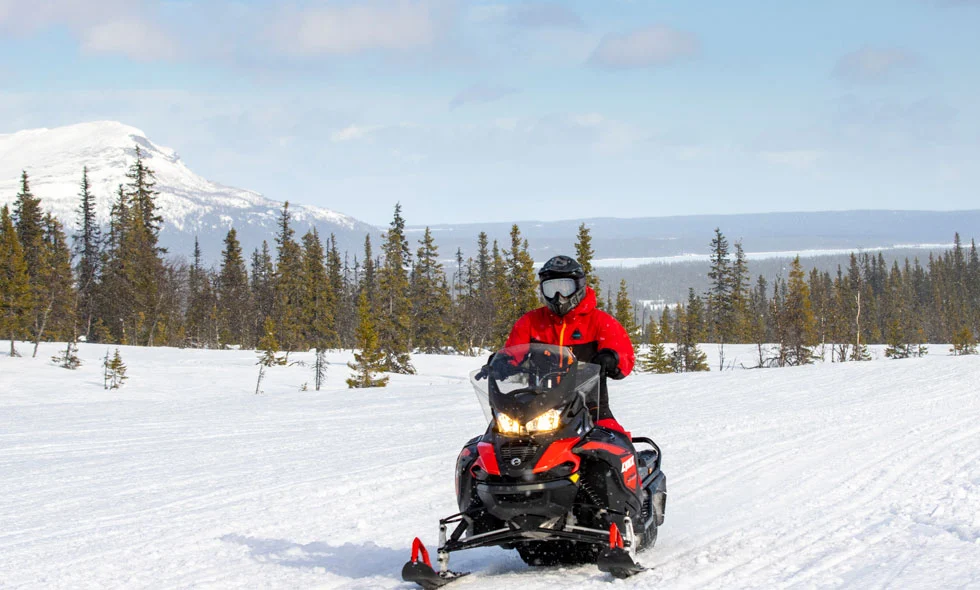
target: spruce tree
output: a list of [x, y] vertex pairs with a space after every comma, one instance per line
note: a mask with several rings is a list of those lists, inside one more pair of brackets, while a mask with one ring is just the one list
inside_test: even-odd
[[77, 311], [81, 334], [88, 339], [91, 335], [92, 326], [97, 309], [97, 284], [99, 279], [102, 242], [101, 229], [96, 219], [95, 198], [91, 193], [86, 166], [83, 171], [79, 194], [80, 202], [77, 212], [76, 231], [73, 237], [74, 253], [77, 261], [75, 269], [77, 281]]
[[328, 348], [340, 348], [344, 341], [343, 337], [352, 326], [351, 320], [355, 314], [343, 272], [343, 264], [338, 249], [335, 235], [331, 233], [326, 259], [329, 313], [334, 319], [334, 330], [328, 334], [327, 344]]
[[662, 333], [656, 322], [652, 320], [649, 325], [647, 332], [649, 346], [648, 350], [641, 354], [638, 360], [641, 372], [664, 374], [674, 372], [674, 365], [672, 357], [666, 350], [665, 344]]
[[384, 236], [384, 243], [382, 247], [383, 260], [378, 279], [378, 333], [381, 349], [384, 354], [386, 371], [408, 375], [416, 373], [409, 355], [412, 343], [412, 329], [411, 320], [412, 304], [409, 296], [410, 286], [407, 269], [411, 262], [407, 239], [405, 235], [405, 222], [401, 215], [401, 205], [396, 203], [393, 220]]
[[954, 356], [969, 355], [977, 355], [977, 339], [973, 334], [969, 327], [965, 326], [955, 332], [952, 341], [952, 347], [950, 350]]
[[49, 335], [62, 340], [75, 340], [75, 299], [73, 279], [71, 268], [71, 254], [60, 222], [49, 213], [44, 217], [44, 229], [41, 266], [35, 274], [35, 285], [31, 332], [34, 343], [34, 350], [32, 356], [36, 357], [39, 343]]
[[144, 164], [141, 151], [137, 145], [135, 162], [131, 165], [127, 174], [129, 181], [124, 189], [120, 189], [120, 198], [113, 212], [113, 219], [110, 224], [110, 245], [107, 284], [109, 292], [102, 294], [110, 301], [109, 308], [115, 314], [108, 317], [121, 319], [121, 324], [117, 324], [120, 341], [136, 344], [153, 345], [161, 315], [161, 287], [165, 272], [161, 255], [166, 251], [157, 245], [162, 218], [157, 214], [155, 200], [157, 194], [153, 171]]
[[31, 279], [32, 290], [36, 288], [36, 273], [44, 266], [44, 217], [41, 207], [40, 199], [34, 196], [29, 187], [29, 178], [26, 171], [22, 171], [21, 187], [15, 198], [13, 216], [17, 236], [20, 242]]
[[186, 331], [193, 347], [209, 347], [213, 345], [209, 329], [209, 318], [213, 303], [213, 294], [207, 269], [203, 268], [202, 255], [197, 237], [195, 238], [192, 263], [188, 275], [188, 306], [186, 320]]
[[708, 326], [709, 331], [708, 338], [719, 345], [720, 369], [724, 369], [724, 345], [732, 340], [735, 329], [735, 322], [733, 300], [732, 270], [727, 241], [720, 229], [716, 228], [714, 237], [711, 242], [710, 267], [708, 274], [711, 285], [706, 297], [707, 303], [707, 314], [710, 319]]
[[373, 312], [366, 293], [362, 291], [359, 297], [358, 310], [358, 326], [356, 330], [356, 345], [359, 351], [354, 354], [355, 363], [348, 363], [348, 367], [356, 373], [346, 380], [349, 388], [383, 387], [387, 385], [389, 376], [378, 377], [377, 374], [385, 371], [385, 355], [379, 344], [377, 331], [375, 330]]
[[614, 309], [614, 316], [626, 331], [635, 346], [640, 338], [640, 330], [635, 321], [632, 301], [629, 295], [626, 280], [621, 279]]
[[295, 233], [291, 225], [291, 215], [288, 208], [290, 203], [285, 202], [280, 214], [276, 236], [277, 256], [273, 287], [273, 297], [272, 318], [277, 329], [277, 338], [284, 351], [298, 350], [304, 346], [302, 308], [305, 291], [305, 282], [301, 248], [293, 237]]
[[735, 241], [735, 259], [731, 268], [731, 302], [733, 326], [733, 330], [730, 336], [733, 342], [745, 343], [752, 341], [749, 336], [750, 310], [750, 302], [749, 285], [750, 277], [747, 262], [747, 258], [740, 241]]
[[593, 272], [592, 261], [594, 258], [595, 254], [592, 248], [592, 242], [591, 233], [584, 221], [578, 228], [577, 240], [575, 244], [576, 259], [582, 267], [587, 277], [587, 284], [592, 287], [596, 294], [597, 301], [601, 301], [600, 284], [599, 277]]
[[315, 349], [314, 373], [315, 379], [315, 388], [318, 392], [325, 378], [326, 364], [324, 354], [330, 343], [336, 341], [335, 324], [333, 314], [334, 308], [326, 266], [326, 255], [315, 227], [303, 236], [303, 260], [305, 287], [305, 297], [302, 304], [303, 336], [308, 345]]
[[275, 276], [275, 271], [268, 244], [264, 239], [261, 248], [253, 251], [251, 262], [250, 293], [251, 309], [251, 342], [257, 342], [265, 335], [263, 322], [266, 317], [272, 318], [275, 296], [274, 290]]
[[452, 304], [442, 265], [439, 261], [438, 250], [428, 226], [420, 242], [412, 275], [411, 287], [412, 321], [415, 347], [424, 353], [437, 353], [449, 344], [450, 339], [448, 318], [451, 310]]
[[508, 279], [512, 302], [511, 307], [513, 314], [510, 320], [511, 325], [524, 314], [539, 306], [538, 285], [534, 269], [534, 262], [529, 253], [529, 245], [527, 240], [522, 238], [518, 225], [514, 224], [510, 231], [511, 245], [505, 256], [508, 268]]
[[492, 320], [493, 331], [490, 341], [490, 349], [495, 350], [503, 346], [508, 338], [514, 322], [515, 317], [518, 313], [514, 305], [514, 299], [510, 291], [510, 286], [507, 271], [507, 267], [496, 240], [494, 240], [491, 252], [491, 264], [490, 277], [493, 309]]
[[704, 306], [701, 298], [696, 295], [692, 287], [689, 291], [688, 302], [686, 308], [678, 305], [677, 318], [678, 325], [677, 334], [677, 344], [674, 352], [673, 367], [676, 372], [696, 372], [709, 370], [705, 353], [700, 349], [699, 344], [704, 339], [706, 332], [704, 325]]
[[26, 260], [7, 206], [5, 204], [0, 210], [0, 334], [10, 339], [10, 357], [18, 356], [15, 346], [15, 341], [27, 332], [32, 304], [32, 294]]
[[122, 359], [119, 349], [117, 347], [112, 357], [109, 356], [108, 350], [103, 362], [104, 376], [104, 389], [119, 389], [127, 379], [126, 372], [127, 368]]
[[816, 344], [815, 319], [812, 310], [809, 288], [805, 280], [798, 255], [792, 263], [787, 286], [787, 296], [780, 311], [780, 326], [779, 339], [781, 351], [781, 359], [787, 364], [792, 366], [812, 363], [814, 359], [813, 348]]
[[246, 311], [250, 306], [249, 280], [236, 230], [232, 227], [226, 235], [221, 256], [221, 261], [216, 288], [216, 296], [219, 313], [219, 338], [224, 345], [232, 343], [246, 346], [253, 341], [249, 338]]

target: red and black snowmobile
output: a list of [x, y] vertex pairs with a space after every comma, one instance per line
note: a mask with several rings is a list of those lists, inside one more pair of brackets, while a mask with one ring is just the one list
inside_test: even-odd
[[602, 375], [599, 365], [577, 362], [570, 348], [541, 344], [511, 346], [496, 353], [486, 367], [471, 374], [471, 381], [490, 423], [486, 433], [469, 441], [458, 456], [456, 468], [456, 488], [459, 513], [440, 520], [438, 572], [432, 567], [427, 550], [417, 537], [413, 543], [411, 560], [402, 569], [402, 577], [429, 590], [444, 585], [465, 574], [449, 571], [450, 553], [489, 545], [517, 550], [523, 560], [532, 566], [596, 562], [600, 570], [622, 579], [645, 569], [635, 560], [637, 550], [653, 545], [665, 515], [666, 479], [661, 470], [660, 448], [649, 438], [633, 438], [621, 432], [596, 425], [588, 403], [595, 400]]

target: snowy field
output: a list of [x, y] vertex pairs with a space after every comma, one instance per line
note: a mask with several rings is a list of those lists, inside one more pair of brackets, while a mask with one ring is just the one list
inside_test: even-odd
[[[99, 360], [106, 348], [82, 345], [83, 368], [73, 372], [53, 366], [48, 359], [59, 347], [43, 345], [37, 359], [6, 357], [6, 343], [0, 341], [0, 533], [0, 588], [412, 588], [398, 577], [415, 535], [435, 549], [438, 517], [455, 512], [453, 464], [460, 445], [486, 426], [465, 375], [481, 361], [463, 357], [415, 356], [417, 376], [394, 376], [386, 389], [347, 390], [347, 353], [332, 354], [326, 391], [299, 391], [313, 371], [299, 366], [272, 369], [260, 395], [253, 394], [257, 369], [253, 352], [120, 348], [131, 378], [120, 391], [103, 391]], [[668, 482], [667, 516], [656, 546], [638, 556], [651, 570], [627, 581], [612, 581], [593, 566], [529, 569], [512, 550], [485, 549], [453, 555], [453, 568], [475, 572], [451, 586], [460, 590], [582, 588], [980, 588], [980, 357], [953, 357], [936, 345], [926, 358], [663, 376], [635, 375], [610, 387], [614, 412], [628, 428], [661, 443]], [[752, 350], [730, 346], [729, 355], [752, 360]]]

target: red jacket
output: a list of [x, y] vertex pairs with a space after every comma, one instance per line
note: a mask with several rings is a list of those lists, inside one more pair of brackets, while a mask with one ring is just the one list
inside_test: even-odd
[[616, 351], [619, 356], [619, 368], [624, 378], [631, 372], [635, 362], [635, 352], [628, 334], [618, 321], [609, 314], [596, 308], [596, 296], [592, 287], [587, 287], [586, 296], [574, 309], [564, 316], [558, 316], [545, 306], [528, 312], [516, 322], [507, 341], [506, 346], [531, 343], [542, 343], [570, 347], [579, 361], [589, 362], [598, 350], [608, 348]]

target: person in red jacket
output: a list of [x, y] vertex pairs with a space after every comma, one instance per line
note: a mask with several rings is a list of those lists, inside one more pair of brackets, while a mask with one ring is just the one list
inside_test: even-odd
[[571, 348], [577, 360], [596, 364], [603, 368], [597, 399], [587, 400], [597, 425], [627, 433], [613, 415], [609, 406], [606, 378], [622, 379], [632, 372], [635, 361], [635, 353], [630, 337], [618, 321], [608, 313], [598, 309], [595, 291], [586, 285], [586, 276], [583, 268], [575, 259], [561, 255], [549, 259], [538, 273], [541, 294], [547, 305], [524, 314], [514, 325], [505, 346], [534, 343], [552, 344]]

